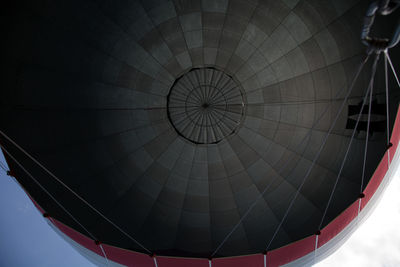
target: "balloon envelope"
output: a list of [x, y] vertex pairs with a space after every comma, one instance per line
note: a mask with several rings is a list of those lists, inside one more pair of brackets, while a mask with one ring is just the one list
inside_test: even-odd
[[[9, 30], [4, 42], [7, 47], [5, 76], [1, 93], [1, 127], [4, 132], [79, 195], [138, 242], [134, 242], [86, 205], [2, 136], [0, 142], [92, 235], [106, 244], [139, 252], [147, 252], [144, 247], [158, 255], [201, 258], [255, 254], [289, 245], [313, 236], [316, 232], [326, 226], [357, 200], [376, 170], [387, 148], [386, 101], [382, 60], [379, 65], [372, 97], [368, 147], [364, 176], [363, 164], [369, 105], [365, 106], [357, 127], [357, 119], [371, 74], [372, 59], [366, 63], [347, 101], [343, 100], [365, 55], [359, 36], [364, 14], [368, 4], [364, 1], [269, 1], [236, 0], [170, 1], [114, 1], [64, 1], [22, 4], [9, 12]], [[9, 164], [16, 178], [38, 204], [57, 221], [87, 236], [87, 232], [59, 206], [9, 157]], [[391, 133], [398, 105], [398, 94], [390, 83], [389, 126]], [[390, 32], [390, 19], [378, 22], [377, 28]], [[337, 180], [354, 128], [355, 135], [342, 171]], [[336, 181], [337, 185], [325, 217], [323, 215]], [[393, 48], [393, 62], [399, 61]]]

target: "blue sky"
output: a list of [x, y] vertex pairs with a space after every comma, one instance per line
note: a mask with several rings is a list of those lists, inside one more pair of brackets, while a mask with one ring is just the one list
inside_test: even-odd
[[[71, 266], [95, 266], [78, 253], [51, 228], [34, 206], [25, 193], [12, 177], [8, 177], [0, 168], [0, 266], [24, 267]], [[395, 174], [382, 199], [373, 213], [369, 218], [336, 253], [335, 253], [314, 267], [352, 266], [373, 267], [380, 266], [389, 267], [400, 266], [400, 232], [397, 227], [400, 223], [400, 199], [397, 194], [400, 190], [400, 174], [399, 169]], [[4, 156], [0, 152], [0, 161], [4, 163]]]
[[[38, 266], [43, 267], [66, 266], [95, 266], [77, 252], [52, 229], [38, 211], [22, 189], [14, 180], [14, 178], [7, 176], [1, 168], [0, 171], [0, 266], [21, 267], [34, 267]], [[3, 155], [0, 151], [0, 161], [4, 163]]]

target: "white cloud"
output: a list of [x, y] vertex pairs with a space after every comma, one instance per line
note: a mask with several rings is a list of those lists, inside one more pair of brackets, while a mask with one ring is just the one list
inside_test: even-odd
[[365, 267], [369, 267], [386, 266], [384, 267], [400, 266], [400, 174], [400, 168], [398, 168], [391, 182], [384, 193], [382, 198], [369, 218], [353, 234], [345, 244], [337, 251], [329, 257], [318, 264], [314, 265], [316, 267], [347, 266], [355, 267], [360, 266]]

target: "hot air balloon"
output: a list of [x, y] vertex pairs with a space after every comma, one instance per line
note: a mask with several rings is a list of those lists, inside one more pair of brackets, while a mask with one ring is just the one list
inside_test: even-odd
[[111, 1], [103, 0], [61, 1], [30, 1], [6, 10], [5, 18], [7, 31], [4, 37], [2, 88], [0, 92], [0, 145], [10, 167], [10, 175], [15, 177], [56, 231], [94, 262], [110, 266], [176, 267], [187, 266], [199, 267], [309, 265], [327, 256], [343, 242], [367, 215], [390, 179], [391, 172], [399, 157], [397, 149], [400, 136], [399, 95], [394, 69], [399, 65], [399, 50], [394, 46], [399, 35], [397, 1], [370, 2], [358, 0], [134, 0]]

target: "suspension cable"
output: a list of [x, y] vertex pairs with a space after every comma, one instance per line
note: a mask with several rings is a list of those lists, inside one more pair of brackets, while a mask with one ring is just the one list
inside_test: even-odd
[[[389, 99], [388, 80], [388, 64], [387, 55], [387, 50], [385, 50], [384, 53], [385, 53], [384, 58], [385, 79], [385, 83], [386, 99], [386, 127], [387, 135], [386, 133], [387, 141], [387, 147], [389, 148], [390, 141], [389, 120]], [[387, 150], [388, 156], [388, 167], [390, 164], [390, 151], [389, 149]]]
[[[360, 190], [360, 194], [362, 193], [363, 189], [364, 182], [365, 176], [366, 162], [368, 150], [369, 133], [370, 127], [371, 112], [372, 106], [372, 97], [374, 81], [374, 78], [376, 70], [376, 65], [373, 65], [374, 68], [370, 83], [369, 85], [370, 89], [369, 103], [368, 112], [367, 127], [366, 136], [364, 153], [363, 162], [362, 174], [361, 181]], [[379, 59], [379, 53], [376, 57], [376, 63]]]
[[318, 247], [319, 235], [315, 235], [315, 243], [314, 250], [313, 261], [313, 265], [317, 264], [316, 263], [317, 251]]
[[109, 260], [105, 251], [105, 249], [104, 249], [102, 244], [99, 244], [100, 247], [106, 261], [106, 266], [109, 266]]
[[[366, 134], [365, 147], [364, 151], [363, 164], [361, 180], [360, 187], [358, 204], [357, 215], [357, 225], [359, 221], [359, 214], [361, 210], [362, 198], [364, 197], [363, 190], [365, 176], [366, 162], [368, 150], [368, 147], [370, 123], [372, 104], [372, 94], [373, 90], [374, 80], [375, 73], [373, 73], [371, 77], [371, 80], [369, 85], [370, 89], [370, 95], [368, 113], [367, 127]], [[377, 57], [379, 57], [380, 53], [378, 53]]]
[[400, 82], [395, 70], [389, 55], [388, 51], [387, 50], [384, 52], [387, 59], [390, 65], [394, 76], [396, 80], [399, 87], [400, 87]]
[[[58, 182], [74, 195], [85, 204], [100, 216], [112, 225], [118, 230], [150, 254], [151, 254], [151, 252], [139, 242], [126, 232], [113, 222], [104, 215], [82, 197], [78, 194], [76, 192], [63, 182], [54, 174], [44, 166], [13, 140], [9, 137], [2, 131], [0, 129], [0, 134], [26, 155], [29, 158], [40, 167], [54, 179]], [[22, 165], [18, 164], [19, 165], [23, 168]], [[4, 149], [2, 145], [1, 147]]]

